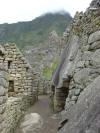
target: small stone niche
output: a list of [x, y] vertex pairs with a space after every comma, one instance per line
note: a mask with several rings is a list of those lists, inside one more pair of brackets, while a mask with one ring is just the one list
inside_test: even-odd
[[11, 69], [12, 67], [12, 61], [10, 59], [8, 62], [8, 69]]
[[15, 81], [11, 80], [9, 82], [9, 87], [8, 91], [10, 92], [14, 92], [14, 82]]
[[30, 67], [26, 67], [26, 72], [28, 72], [29, 68]]
[[3, 57], [4, 55], [0, 50], [0, 56]]

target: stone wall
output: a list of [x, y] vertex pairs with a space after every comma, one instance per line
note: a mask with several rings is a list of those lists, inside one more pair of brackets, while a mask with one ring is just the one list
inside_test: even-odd
[[39, 80], [38, 93], [40, 95], [46, 95], [50, 93], [50, 81], [44, 78], [40, 78]]
[[53, 84], [55, 86], [54, 101], [55, 109], [56, 111], [60, 111], [64, 109], [65, 108], [66, 110], [72, 106], [77, 103], [79, 96], [89, 84], [91, 84], [94, 80], [94, 79], [98, 77], [100, 73], [99, 67], [100, 67], [100, 20], [100, 8], [95, 8], [95, 9], [90, 7], [85, 13], [79, 13], [77, 12], [74, 18], [64, 34], [64, 40], [67, 45], [63, 53], [59, 64], [52, 78]]
[[[93, 0], [89, 7], [86, 11], [85, 13], [76, 13], [75, 17], [66, 31], [64, 35], [64, 40], [67, 45], [63, 53], [59, 64], [52, 78], [54, 90], [54, 106], [56, 111], [60, 111], [64, 109], [65, 110], [61, 112], [62, 116], [62, 120], [59, 127], [58, 133], [100, 133], [100, 106], [99, 108], [100, 102], [100, 0]], [[65, 92], [66, 96], [63, 96]]]
[[25, 114], [25, 111], [32, 105], [33, 105], [36, 100], [36, 96], [35, 92], [32, 96], [32, 92], [31, 94], [22, 95], [18, 97], [10, 97], [7, 102], [6, 105], [4, 116], [4, 120], [2, 124], [2, 127], [3, 131], [1, 132], [0, 133], [15, 133], [16, 129], [19, 125], [20, 121]]
[[5, 55], [6, 53], [4, 48], [0, 45], [0, 66], [3, 66], [4, 65]]
[[6, 106], [6, 102], [8, 97], [7, 92], [8, 94], [8, 81], [7, 83], [8, 78], [8, 74], [6, 70], [5, 71], [4, 66], [0, 66], [0, 133], [1, 133], [3, 128], [2, 129], [3, 123], [5, 120], [4, 114], [5, 112]]
[[44, 79], [46, 78], [41, 77], [39, 73], [33, 73], [33, 87], [36, 91], [37, 90], [38, 95], [45, 95], [49, 94], [50, 90], [50, 83], [51, 85], [50, 80]]
[[16, 46], [15, 44], [6, 44], [4, 47], [6, 52], [4, 64], [5, 66], [8, 70], [10, 76], [9, 81], [13, 81], [14, 83], [14, 85], [13, 90], [9, 90], [10, 94], [11, 92], [15, 94], [19, 93], [28, 92], [32, 91], [33, 87], [33, 79], [32, 79], [33, 77], [30, 66], [22, 54]]
[[[35, 75], [30, 66], [15, 44], [6, 44], [4, 47], [0, 46], [0, 65], [2, 65], [2, 67], [0, 67], [0, 133], [14, 133], [22, 117], [25, 113], [25, 112], [30, 105], [34, 104], [34, 103], [38, 98], [37, 90], [38, 86], [38, 84], [35, 84]], [[10, 87], [10, 83], [11, 81], [11, 85]], [[12, 83], [13, 80], [13, 85]], [[11, 87], [13, 88], [10, 88]]]
[[[76, 57], [71, 60], [73, 66], [74, 67], [70, 68], [71, 74], [70, 72], [71, 77], [70, 75], [71, 78], [69, 86], [69, 94], [67, 99], [66, 100], [66, 109], [70, 108], [69, 107], [77, 102], [79, 96], [86, 87], [90, 84], [98, 77], [100, 73], [99, 69], [100, 65], [100, 52], [99, 48], [100, 41], [99, 43], [100, 37], [100, 28], [99, 24], [100, 20], [99, 14], [100, 10], [99, 9], [94, 11], [89, 10], [87, 14], [84, 14], [82, 18], [80, 20], [82, 21], [79, 28], [76, 28], [81, 32], [76, 31], [78, 38], [79, 36], [77, 47], [75, 47], [73, 48], [77, 50], [73, 52], [73, 55], [77, 54], [76, 55]], [[80, 31], [81, 30], [83, 31]]]

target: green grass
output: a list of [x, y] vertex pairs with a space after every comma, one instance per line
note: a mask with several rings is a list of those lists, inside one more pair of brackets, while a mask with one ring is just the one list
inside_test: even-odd
[[46, 66], [43, 70], [43, 77], [44, 77], [49, 80], [51, 79], [52, 74], [55, 70], [57, 66], [58, 62], [58, 59], [56, 59], [56, 60], [50, 68], [50, 66]]

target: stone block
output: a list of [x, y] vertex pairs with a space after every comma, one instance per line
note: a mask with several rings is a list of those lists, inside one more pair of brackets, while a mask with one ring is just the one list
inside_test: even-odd
[[5, 105], [0, 105], [0, 114], [4, 113], [5, 107]]
[[90, 44], [100, 40], [100, 31], [97, 31], [93, 33], [89, 36], [88, 43]]
[[2, 86], [0, 86], [0, 96], [3, 96], [5, 93], [6, 92], [4, 87]]
[[72, 96], [71, 101], [77, 101], [78, 97], [76, 96]]
[[93, 43], [92, 43], [89, 48], [89, 50], [93, 50], [100, 49], [100, 41], [98, 41]]
[[91, 60], [91, 59], [93, 52], [88, 51], [84, 52], [84, 53], [82, 57], [82, 60], [85, 61]]
[[3, 104], [3, 97], [0, 97], [0, 105]]
[[0, 85], [4, 86], [6, 84], [6, 80], [4, 78], [0, 78]]
[[91, 58], [91, 62], [93, 66], [98, 67], [96, 66], [100, 66], [100, 49], [96, 50], [93, 54]]
[[81, 89], [75, 89], [75, 94], [74, 92], [75, 96], [79, 96], [80, 95]]
[[91, 70], [89, 68], [85, 68], [81, 70], [76, 73], [73, 78], [74, 78], [75, 83], [82, 84], [86, 84], [86, 81], [87, 83], [89, 79], [89, 75]]
[[1, 126], [4, 120], [4, 118], [3, 114], [0, 114], [0, 133], [1, 133], [2, 127], [3, 126]]

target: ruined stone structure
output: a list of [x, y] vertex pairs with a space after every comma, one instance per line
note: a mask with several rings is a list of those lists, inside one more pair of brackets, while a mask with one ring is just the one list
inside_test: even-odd
[[[54, 75], [53, 74], [53, 79], [54, 85], [57, 89], [56, 88], [55, 98], [55, 104], [59, 104], [58, 107], [60, 110], [60, 103], [62, 101], [64, 103], [67, 96], [67, 101], [66, 108], [69, 104], [69, 102], [73, 104], [77, 102], [78, 97], [85, 87], [93, 81], [96, 76], [98, 76], [98, 72], [96, 72], [98, 67], [99, 63], [99, 37], [100, 31], [99, 21], [100, 23], [99, 9], [93, 10], [89, 9], [88, 12], [84, 13], [79, 13], [77, 12], [74, 19], [72, 21], [70, 25], [66, 31], [65, 36], [65, 41], [67, 41], [67, 45], [64, 51], [59, 64]], [[62, 96], [60, 96], [59, 91], [63, 93], [62, 95], [65, 94], [66, 89], [68, 91], [65, 96], [65, 98]], [[64, 105], [63, 103], [63, 107], [62, 107], [61, 107], [63, 110]], [[58, 103], [56, 103], [57, 101], [58, 98]], [[67, 95], [68, 92], [68, 97]], [[62, 102], [61, 105], [62, 106]]]
[[2, 128], [2, 124], [3, 124], [5, 118], [4, 115], [5, 110], [6, 106], [6, 103], [8, 95], [7, 96], [8, 90], [8, 74], [6, 70], [5, 68], [4, 70], [4, 66], [0, 66], [0, 133], [1, 133]]
[[24, 52], [25, 57], [27, 58], [32, 67], [34, 71], [38, 73], [37, 75], [39, 80], [39, 86], [38, 90], [39, 94], [47, 94], [47, 93], [49, 89], [49, 84], [48, 84], [50, 79], [49, 79], [45, 76], [44, 75], [44, 71], [48, 69], [53, 66], [53, 64], [57, 61], [61, 54], [65, 46], [66, 45], [60, 42], [62, 42], [61, 37], [55, 32], [57, 31], [53, 31], [49, 33], [49, 37], [47, 41], [43, 42], [45, 43], [40, 45], [39, 44], [37, 45], [29, 46], [25, 47]]
[[33, 86], [33, 77], [30, 66], [27, 62], [26, 60], [16, 46], [17, 45], [11, 45], [7, 44], [3, 47], [5, 47], [6, 54], [5, 61], [6, 65], [5, 63], [5, 68], [6, 66], [8, 70], [10, 75], [9, 82], [9, 92], [11, 92], [15, 94], [19, 93], [32, 92]]
[[4, 63], [5, 51], [3, 47], [1, 45], [0, 48], [0, 133], [2, 129], [3, 120], [4, 122], [4, 114], [6, 106], [6, 103], [8, 95], [8, 80], [9, 76], [8, 78], [8, 73], [6, 69], [4, 67]]
[[100, 84], [99, 86], [100, 80], [100, 5], [100, 1], [98, 0], [94, 0], [91, 4], [90, 6], [85, 13], [79, 13], [77, 12], [75, 16], [70, 25], [66, 31], [64, 35], [65, 41], [67, 45], [63, 53], [59, 64], [52, 78], [54, 91], [54, 107], [56, 111], [60, 111], [64, 109], [65, 107], [65, 113], [63, 116], [63, 118], [59, 132], [60, 133], [99, 133], [100, 131], [100, 110], [99, 106], [100, 102]]
[[30, 66], [15, 44], [6, 44], [4, 47], [0, 46], [0, 133], [14, 133], [17, 126], [21, 118], [24, 114], [26, 109], [31, 105], [37, 100], [37, 92], [38, 84], [36, 84], [36, 78], [35, 73], [33, 73]]
[[48, 80], [42, 77], [42, 78], [39, 79], [38, 82], [39, 80], [38, 89], [38, 94], [41, 95], [45, 95], [50, 94], [51, 85], [50, 84], [50, 80]]

